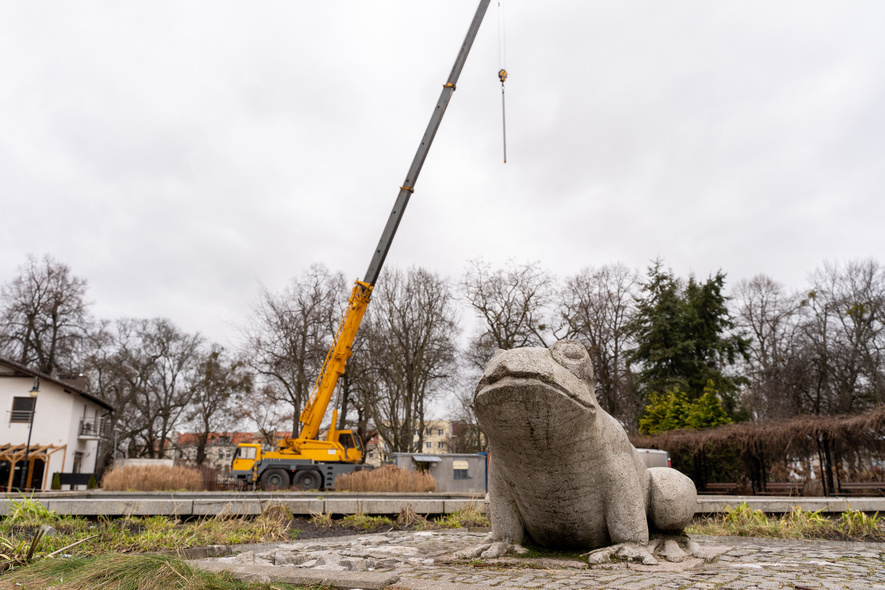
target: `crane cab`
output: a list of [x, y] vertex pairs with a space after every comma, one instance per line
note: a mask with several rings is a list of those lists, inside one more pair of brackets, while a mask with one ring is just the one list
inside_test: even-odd
[[246, 476], [251, 475], [253, 467], [257, 461], [261, 461], [262, 453], [261, 444], [241, 443], [238, 446], [234, 454], [231, 467], [231, 475], [235, 477]]

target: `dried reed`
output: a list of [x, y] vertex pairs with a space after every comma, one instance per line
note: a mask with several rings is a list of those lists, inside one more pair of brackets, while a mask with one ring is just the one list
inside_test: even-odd
[[337, 477], [335, 481], [335, 489], [339, 491], [370, 492], [431, 492], [436, 490], [436, 480], [427, 472], [412, 472], [393, 465], [387, 465], [377, 469], [357, 471]]
[[106, 473], [102, 480], [102, 489], [109, 491], [166, 491], [175, 490], [198, 491], [203, 489], [203, 480], [199, 471], [180, 466], [172, 466], [154, 465], [150, 466], [130, 465], [116, 468]]

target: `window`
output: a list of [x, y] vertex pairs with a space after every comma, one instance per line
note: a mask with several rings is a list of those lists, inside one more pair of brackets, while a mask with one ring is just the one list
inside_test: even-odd
[[72, 471], [74, 473], [81, 473], [82, 465], [84, 454], [83, 452], [75, 452], [74, 455]]
[[338, 438], [338, 443], [345, 449], [345, 453], [348, 449], [356, 447], [352, 433], [339, 433]]
[[17, 423], [28, 423], [30, 422], [36, 399], [31, 397], [14, 397], [12, 410], [10, 418], [10, 422]]
[[429, 449], [432, 449], [432, 442], [429, 441], [425, 443], [425, 447]]
[[257, 449], [254, 447], [238, 447], [235, 452], [234, 458], [249, 459], [254, 460], [257, 455]]
[[468, 470], [469, 469], [469, 465], [468, 461], [464, 460], [457, 460], [453, 462], [453, 479], [458, 480], [465, 480], [470, 478]]
[[443, 429], [438, 429], [437, 433], [439, 437], [443, 435]]
[[444, 449], [445, 447], [445, 442], [440, 441], [439, 443], [438, 441], [437, 447], [440, 449]]

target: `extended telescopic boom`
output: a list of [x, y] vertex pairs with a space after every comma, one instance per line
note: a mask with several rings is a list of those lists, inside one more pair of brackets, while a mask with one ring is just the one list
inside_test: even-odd
[[370, 298], [372, 290], [377, 280], [431, 145], [452, 95], [490, 1], [481, 0], [447, 81], [444, 85], [441, 94], [390, 215], [363, 281], [356, 281], [345, 313], [311, 394], [310, 399], [300, 417], [302, 428], [298, 438], [293, 446], [297, 449], [303, 441], [316, 438], [339, 377], [344, 373], [346, 362], [352, 352], [352, 346]]

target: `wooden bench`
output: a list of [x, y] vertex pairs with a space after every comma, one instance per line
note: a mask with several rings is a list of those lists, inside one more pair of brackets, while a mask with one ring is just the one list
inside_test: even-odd
[[732, 495], [737, 493], [738, 487], [739, 487], [737, 483], [707, 483], [702, 493], [707, 494]]
[[797, 496], [801, 495], [805, 484], [802, 482], [770, 482], [765, 484], [765, 488], [757, 493], [759, 495], [774, 495]]
[[881, 496], [885, 495], [885, 482], [843, 482], [839, 484], [840, 493], [845, 494], [854, 495]]

